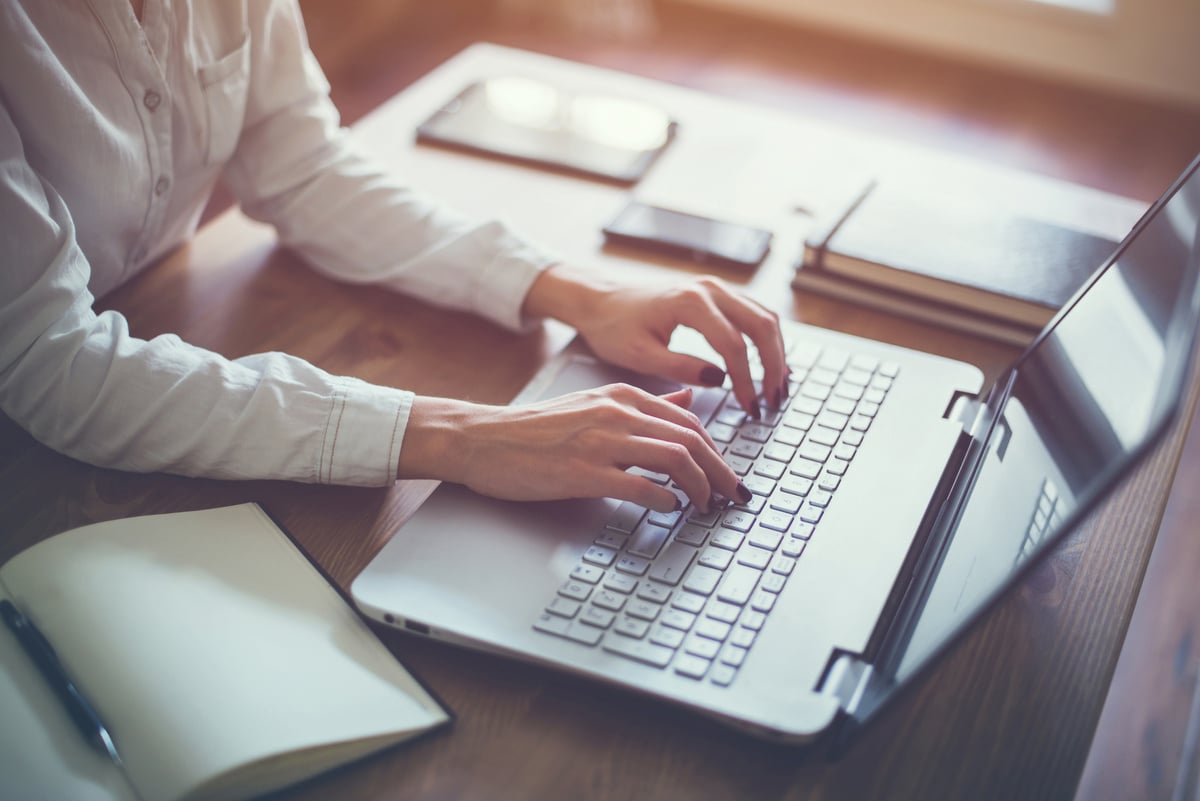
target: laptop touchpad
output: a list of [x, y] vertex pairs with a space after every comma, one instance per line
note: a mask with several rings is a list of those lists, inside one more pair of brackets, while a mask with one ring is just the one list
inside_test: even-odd
[[544, 390], [536, 394], [535, 400], [546, 399], [614, 383], [625, 383], [641, 388], [652, 394], [660, 395], [680, 389], [683, 385], [666, 379], [646, 375], [598, 361], [592, 358], [581, 356], [573, 356], [567, 360], [563, 367]]

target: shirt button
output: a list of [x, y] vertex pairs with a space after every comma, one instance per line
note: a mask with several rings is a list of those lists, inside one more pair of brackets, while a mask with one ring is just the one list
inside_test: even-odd
[[143, 100], [145, 107], [151, 111], [154, 111], [159, 105], [161, 101], [161, 96], [153, 90], [147, 90], [144, 95]]
[[165, 176], [160, 176], [156, 182], [154, 188], [155, 195], [162, 196], [168, 189], [170, 185], [170, 180]]

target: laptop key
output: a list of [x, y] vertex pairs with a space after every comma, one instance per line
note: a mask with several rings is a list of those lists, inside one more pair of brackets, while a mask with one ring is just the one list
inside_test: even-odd
[[738, 550], [737, 559], [738, 563], [755, 569], [761, 570], [765, 568], [769, 562], [772, 555], [771, 551], [749, 544]]
[[812, 505], [823, 508], [828, 506], [832, 498], [832, 493], [825, 490], [815, 490], [807, 495], [807, 502]]
[[729, 686], [732, 682], [736, 675], [736, 668], [726, 664], [718, 664], [713, 666], [709, 676], [711, 682], [715, 685], [723, 687]]
[[650, 627], [650, 623], [646, 621], [628, 617], [623, 615], [617, 622], [613, 630], [623, 635], [637, 639], [639, 639], [645, 636]]
[[736, 429], [723, 423], [715, 422], [706, 427], [710, 436], [715, 442], [722, 443], [728, 443], [732, 441], [736, 434]]
[[734, 472], [740, 476], [745, 476], [749, 473], [753, 466], [753, 461], [736, 455], [730, 455], [726, 454], [724, 459], [728, 465]]
[[685, 631], [689, 630], [696, 620], [695, 614], [678, 609], [670, 609], [663, 614], [660, 620], [661, 625], [680, 630]]
[[572, 600], [561, 596], [553, 598], [550, 604], [546, 607], [546, 611], [554, 615], [565, 618], [572, 618], [577, 614], [582, 605], [579, 601]]
[[706, 607], [705, 612], [706, 617], [727, 623], [733, 623], [737, 618], [741, 611], [739, 606], [716, 599], [711, 599]]
[[566, 638], [588, 645], [596, 645], [600, 641], [604, 634], [604, 630], [600, 628], [582, 623], [579, 620], [571, 621], [564, 635]]
[[679, 541], [673, 541], [659, 559], [652, 564], [649, 573], [650, 579], [674, 586], [679, 582], [691, 563], [697, 551], [695, 547]]
[[675, 664], [675, 669], [676, 673], [690, 678], [699, 679], [703, 677], [711, 661], [689, 654], [682, 654]]
[[705, 597], [691, 592], [677, 593], [671, 603], [672, 606], [678, 609], [695, 614], [700, 612], [705, 603]]
[[687, 640], [684, 649], [686, 653], [695, 655], [708, 660], [714, 659], [720, 650], [721, 642], [717, 639], [709, 638], [705, 638], [701, 636], [693, 636]]
[[729, 550], [735, 550], [740, 546], [744, 539], [744, 534], [730, 529], [719, 529], [713, 533], [710, 542], [712, 546]]
[[764, 574], [761, 584], [761, 589], [777, 594], [781, 592], [786, 583], [787, 575], [782, 571], [776, 571], [772, 564], [772, 572]]
[[568, 580], [559, 588], [558, 593], [561, 595], [574, 600], [582, 601], [587, 599], [592, 589], [590, 585], [576, 580]]
[[802, 554], [805, 545], [805, 541], [801, 539], [789, 538], [783, 542], [780, 553], [785, 556], [792, 558], [797, 558]]
[[650, 636], [650, 641], [668, 648], [677, 649], [682, 643], [685, 637], [685, 633], [681, 630], [670, 628], [664, 628], [661, 624], [655, 628]]
[[[773, 551], [777, 549], [783, 537], [783, 530], [768, 528], [763, 523], [763, 527], [756, 528], [749, 536], [748, 541], [750, 544], [767, 551]], [[787, 524], [790, 525], [791, 521], [791, 517], [783, 516], [787, 518]]]
[[722, 527], [744, 533], [749, 530], [753, 526], [755, 519], [753, 515], [748, 513], [737, 510], [731, 510], [726, 512], [722, 520]]
[[761, 575], [761, 571], [738, 563], [726, 572], [717, 589], [717, 597], [721, 600], [741, 606], [749, 600], [756, 586]]
[[593, 545], [583, 554], [582, 559], [587, 562], [603, 567], [607, 567], [612, 564], [616, 557], [616, 552], [612, 549], [599, 546]]
[[617, 570], [633, 575], [640, 576], [645, 574], [650, 565], [649, 561], [641, 557], [629, 555], [622, 555], [617, 561], [615, 565]]
[[604, 575], [604, 570], [594, 565], [583, 564], [579, 564], [571, 571], [571, 577], [576, 580], [590, 584], [597, 584]]
[[[831, 448], [826, 445], [811, 441], [807, 441], [798, 449], [798, 456], [803, 460], [819, 463], [823, 463], [828, 459], [831, 454]], [[796, 465], [792, 465], [792, 472], [796, 472]], [[815, 475], [809, 477], [815, 478]]]
[[722, 650], [720, 657], [721, 662], [736, 668], [741, 666], [748, 651], [744, 648], [728, 642]]
[[647, 510], [643, 507], [628, 501], [620, 503], [607, 522], [607, 528], [627, 534], [632, 533]]
[[723, 570], [728, 567], [733, 558], [733, 552], [725, 549], [710, 546], [701, 552], [698, 561], [699, 564], [719, 570]]
[[626, 597], [620, 593], [605, 589], [599, 591], [593, 598], [592, 603], [596, 606], [607, 610], [618, 611], [622, 608], [626, 601]]
[[[817, 425], [810, 430], [805, 444], [816, 443], [820, 445], [831, 447], [837, 443], [839, 438], [839, 431], [822, 425]], [[818, 461], [824, 461], [824, 458], [819, 458]], [[804, 450], [803, 444], [800, 450]]]
[[647, 641], [614, 634], [605, 639], [602, 648], [606, 651], [657, 667], [664, 667], [669, 664], [675, 653], [673, 649]]
[[637, 580], [630, 576], [617, 573], [610, 573], [604, 581], [604, 587], [621, 593], [628, 594], [632, 592], [637, 584]]
[[757, 458], [762, 449], [762, 445], [753, 441], [739, 438], [733, 442], [725, 453], [752, 460]]
[[625, 611], [627, 615], [643, 620], [652, 621], [658, 617], [661, 607], [654, 603], [642, 600], [634, 600], [629, 603]]
[[716, 587], [722, 576], [721, 572], [712, 568], [697, 565], [693, 567], [684, 583], [684, 588], [697, 594], [706, 596], [710, 595]]
[[655, 603], [664, 604], [670, 599], [671, 591], [665, 587], [651, 582], [643, 582], [639, 587], [637, 591], [637, 597]]
[[606, 529], [596, 538], [595, 543], [600, 546], [618, 551], [623, 547], [628, 540], [628, 535], [612, 530]]
[[625, 550], [630, 554], [651, 559], [657, 555], [670, 533], [670, 529], [662, 526], [656, 525], [647, 520], [639, 524]]
[[582, 623], [601, 628], [608, 628], [613, 622], [616, 615], [612, 612], [593, 606], [586, 609], [579, 619]]
[[540, 615], [535, 621], [533, 625], [534, 629], [546, 633], [562, 636], [566, 636], [566, 633], [571, 623], [567, 618], [557, 616], [547, 612]]

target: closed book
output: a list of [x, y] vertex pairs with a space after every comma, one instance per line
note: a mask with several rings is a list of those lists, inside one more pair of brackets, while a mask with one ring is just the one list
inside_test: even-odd
[[797, 265], [793, 278], [793, 287], [803, 292], [810, 292], [876, 310], [968, 333], [993, 341], [1021, 347], [1028, 345], [1037, 334], [1040, 328], [961, 308], [924, 297], [898, 293], [885, 287], [814, 268], [803, 262]]
[[[54, 536], [19, 553], [0, 568], [0, 600], [7, 625], [0, 625], [0, 798], [86, 801], [236, 801], [266, 793], [442, 726], [451, 715], [384, 647], [354, 610], [256, 504], [206, 510], [131, 518], [89, 525]], [[63, 673], [92, 708], [116, 747], [117, 761], [89, 742], [56, 688], [61, 687], [12, 620], [34, 627], [51, 646]]]
[[824, 272], [885, 289], [1037, 329], [1044, 325], [1116, 248], [1115, 240], [1015, 212], [1012, 207], [989, 203], [987, 198], [946, 188], [936, 193], [885, 180], [869, 185], [853, 203], [805, 242], [805, 270]]

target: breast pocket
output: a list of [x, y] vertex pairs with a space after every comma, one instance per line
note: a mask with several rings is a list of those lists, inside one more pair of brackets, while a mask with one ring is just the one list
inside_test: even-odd
[[248, 36], [231, 52], [210, 64], [199, 66], [197, 72], [204, 100], [205, 120], [204, 151], [206, 165], [220, 164], [228, 160], [235, 149], [244, 120], [249, 78], [249, 41]]

